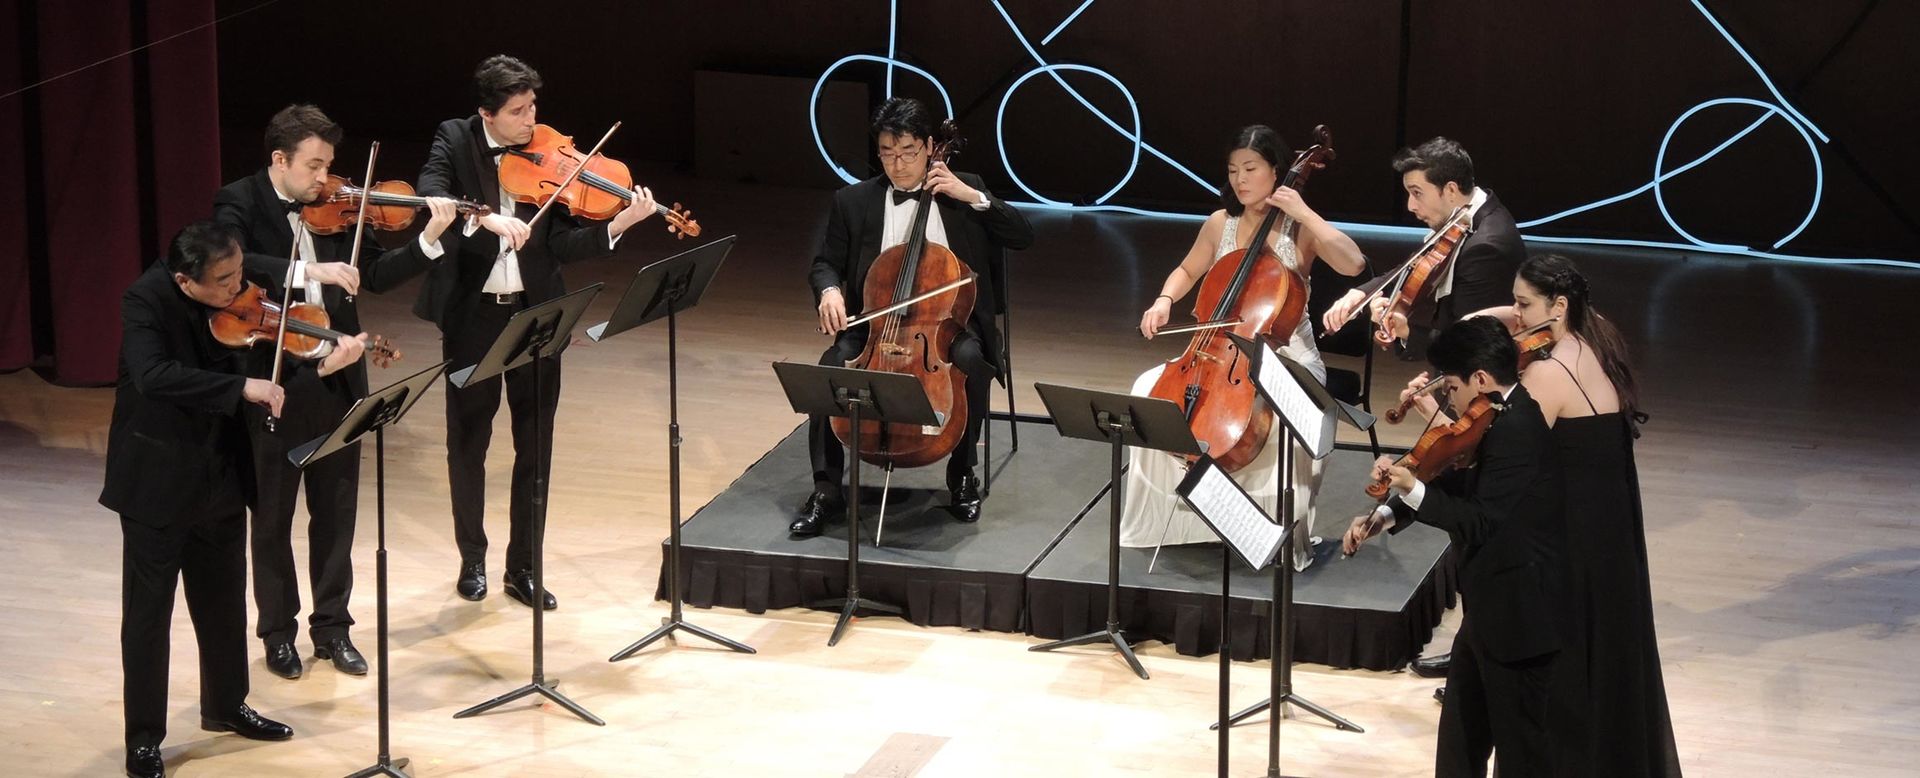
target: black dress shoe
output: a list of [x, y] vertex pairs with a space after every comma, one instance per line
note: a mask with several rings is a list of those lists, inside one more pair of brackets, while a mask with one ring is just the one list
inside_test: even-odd
[[456, 590], [461, 598], [471, 601], [480, 601], [487, 595], [487, 589], [484, 562], [476, 562], [469, 564], [464, 564], [461, 568], [456, 583]]
[[[533, 590], [531, 570], [517, 573], [509, 573], [503, 578], [504, 590], [509, 597], [523, 605], [532, 607], [530, 594]], [[543, 609], [549, 611], [557, 609], [557, 601], [550, 591], [545, 591], [543, 599]]]
[[314, 646], [316, 659], [330, 660], [337, 671], [357, 676], [364, 676], [368, 671], [368, 666], [363, 656], [354, 646], [347, 637], [342, 636]]
[[830, 494], [816, 491], [807, 500], [801, 510], [801, 515], [789, 525], [790, 539], [801, 539], [819, 536], [825, 525], [844, 515], [845, 507], [844, 500]]
[[1445, 686], [1440, 688], [1436, 688], [1433, 694], [1433, 697], [1437, 703], [1444, 703], [1446, 692]]
[[133, 778], [164, 778], [164, 764], [158, 746], [139, 746], [128, 749], [125, 766], [127, 775]]
[[303, 664], [300, 656], [291, 643], [272, 643], [265, 646], [267, 668], [275, 675], [285, 679], [298, 679], [303, 673]]
[[983, 501], [980, 491], [980, 482], [978, 478], [970, 474], [956, 483], [950, 483], [951, 504], [950, 509], [959, 521], [967, 523], [977, 522], [980, 516]]
[[203, 714], [201, 726], [203, 730], [215, 732], [233, 732], [247, 739], [267, 741], [287, 740], [294, 734], [289, 726], [263, 717], [245, 704], [241, 704], [236, 711], [224, 718], [212, 718]]
[[1412, 662], [1410, 669], [1417, 676], [1425, 678], [1443, 678], [1447, 676], [1450, 666], [1450, 652], [1431, 657], [1419, 658]]

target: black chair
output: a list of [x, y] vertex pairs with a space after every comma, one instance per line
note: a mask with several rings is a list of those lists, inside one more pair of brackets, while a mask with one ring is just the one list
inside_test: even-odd
[[[1374, 354], [1378, 350], [1372, 343], [1368, 317], [1358, 314], [1337, 332], [1323, 332], [1319, 315], [1349, 290], [1375, 277], [1370, 263], [1359, 276], [1345, 277], [1322, 262], [1316, 263], [1310, 274], [1308, 317], [1316, 334], [1316, 344], [1321, 352], [1363, 358], [1363, 374], [1357, 374], [1350, 370], [1328, 367], [1327, 372], [1327, 388], [1334, 397], [1371, 413], [1370, 400]], [[1376, 432], [1370, 428], [1368, 432], [1372, 453], [1377, 457], [1382, 453]]]

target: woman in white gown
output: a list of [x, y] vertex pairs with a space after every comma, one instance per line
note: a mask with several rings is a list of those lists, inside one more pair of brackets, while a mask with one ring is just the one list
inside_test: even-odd
[[[1284, 216], [1267, 239], [1277, 256], [1302, 278], [1302, 294], [1314, 260], [1321, 259], [1343, 275], [1358, 275], [1366, 263], [1356, 243], [1308, 207], [1295, 189], [1278, 186], [1293, 155], [1275, 130], [1260, 124], [1241, 129], [1229, 153], [1226, 185], [1222, 189], [1223, 208], [1209, 215], [1185, 259], [1168, 275], [1152, 305], [1143, 313], [1139, 331], [1150, 340], [1169, 321], [1173, 305], [1199, 285], [1215, 262], [1238, 247], [1242, 237], [1250, 240], [1271, 208], [1278, 208]], [[1132, 449], [1126, 481], [1120, 543], [1131, 548], [1216, 541], [1218, 537], [1173, 494], [1187, 467], [1182, 459], [1161, 452]], [[1311, 560], [1309, 544], [1321, 467], [1302, 451], [1296, 449], [1296, 565], [1302, 570]], [[1286, 441], [1277, 427], [1258, 456], [1232, 477], [1270, 511], [1280, 488], [1278, 446]], [[1319, 380], [1325, 381], [1325, 368], [1307, 315], [1279, 352], [1309, 368]], [[1157, 365], [1136, 379], [1131, 392], [1148, 395], [1165, 365]], [[1298, 225], [1298, 242], [1288, 236]]]

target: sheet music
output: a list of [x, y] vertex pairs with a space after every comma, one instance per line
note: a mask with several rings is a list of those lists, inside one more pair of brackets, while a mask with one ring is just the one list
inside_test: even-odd
[[1182, 496], [1198, 515], [1205, 521], [1256, 570], [1262, 569], [1275, 558], [1283, 538], [1283, 529], [1272, 521], [1219, 467], [1210, 465], [1191, 489]]
[[1298, 433], [1314, 459], [1323, 458], [1333, 451], [1335, 419], [1330, 410], [1322, 410], [1270, 347], [1262, 345], [1258, 382], [1279, 415]]

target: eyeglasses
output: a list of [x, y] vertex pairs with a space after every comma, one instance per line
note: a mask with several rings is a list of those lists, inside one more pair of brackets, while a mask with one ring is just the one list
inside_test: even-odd
[[896, 161], [909, 164], [919, 161], [925, 153], [923, 149], [915, 148], [910, 150], [898, 152], [882, 151], [878, 152], [877, 157], [884, 163], [889, 164]]

